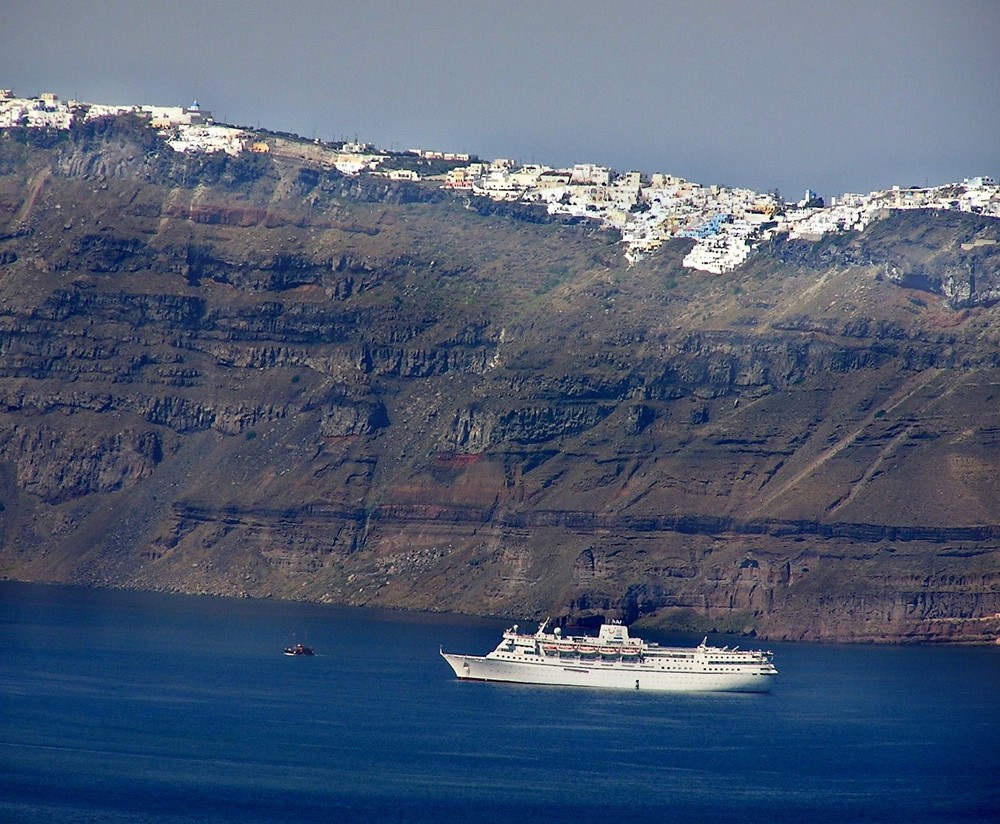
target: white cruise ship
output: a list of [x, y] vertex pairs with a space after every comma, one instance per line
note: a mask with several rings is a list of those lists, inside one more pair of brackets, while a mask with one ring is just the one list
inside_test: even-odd
[[771, 652], [742, 650], [736, 648], [708, 646], [706, 640], [694, 648], [663, 647], [629, 635], [628, 628], [620, 623], [603, 624], [597, 637], [562, 635], [559, 628], [547, 633], [547, 620], [532, 634], [520, 634], [517, 625], [506, 631], [496, 649], [484, 656], [465, 655], [440, 652], [459, 679], [543, 685], [579, 686], [666, 692], [702, 692], [707, 691], [768, 692], [776, 674]]

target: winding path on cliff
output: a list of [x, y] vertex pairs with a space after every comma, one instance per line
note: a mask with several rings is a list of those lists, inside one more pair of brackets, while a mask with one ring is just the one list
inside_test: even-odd
[[[885, 445], [857, 482], [853, 484], [849, 493], [829, 507], [828, 514], [833, 515], [853, 501], [864, 488], [879, 471], [886, 460], [895, 454], [898, 446], [910, 438], [917, 426], [914, 424], [908, 425]], [[931, 404], [938, 402], [942, 398], [954, 393], [957, 387], [955, 384], [946, 389], [943, 394], [932, 399]]]
[[[940, 374], [939, 369], [925, 369], [906, 382], [881, 406], [863, 419], [845, 436], [810, 461], [800, 470], [767, 495], [752, 512], [752, 517], [762, 516], [779, 499], [796, 487], [805, 479], [815, 473], [833, 458], [855, 443], [862, 433], [875, 422], [876, 416], [892, 411], [924, 388]], [[887, 444], [853, 487], [848, 495], [836, 502], [828, 511], [830, 515], [839, 510], [855, 497], [865, 483], [873, 477], [881, 463], [892, 450], [909, 435], [910, 429], [906, 428]]]

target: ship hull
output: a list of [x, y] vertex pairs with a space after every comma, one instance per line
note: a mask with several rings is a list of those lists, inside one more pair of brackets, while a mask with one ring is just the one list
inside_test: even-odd
[[762, 693], [770, 691], [773, 675], [759, 672], [738, 672], [722, 673], [691, 670], [682, 671], [666, 669], [649, 662], [627, 663], [623, 662], [605, 663], [544, 659], [528, 662], [492, 659], [488, 657], [453, 654], [441, 652], [459, 679], [466, 680], [540, 685], [573, 686], [663, 692], [735, 692]]

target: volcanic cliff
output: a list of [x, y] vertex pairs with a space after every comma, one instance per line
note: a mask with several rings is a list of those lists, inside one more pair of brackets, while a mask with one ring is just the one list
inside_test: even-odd
[[604, 615], [672, 627], [728, 630], [789, 639], [987, 641], [1000, 632], [1000, 323], [1000, 220], [946, 212], [890, 213], [864, 231], [817, 241], [773, 240], [730, 275], [706, 275], [680, 266], [691, 241], [674, 241], [629, 267], [614, 235], [591, 224], [558, 222], [528, 207], [482, 202], [426, 184], [341, 175], [292, 158], [176, 154], [127, 117], [60, 134], [10, 129], [0, 140], [0, 573], [18, 579], [526, 617]]

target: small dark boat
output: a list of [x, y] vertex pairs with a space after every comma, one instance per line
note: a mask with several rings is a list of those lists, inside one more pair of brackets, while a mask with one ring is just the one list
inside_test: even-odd
[[290, 647], [286, 647], [284, 650], [284, 655], [295, 656], [312, 656], [315, 654], [313, 649], [300, 643], [298, 643]]

